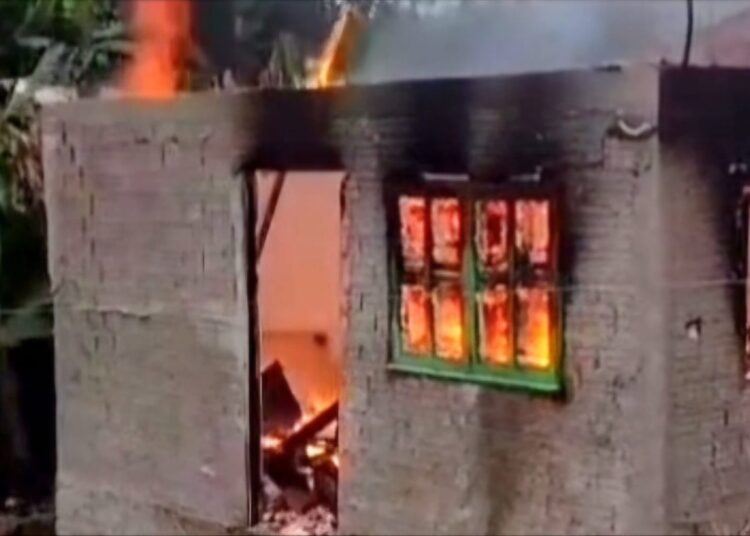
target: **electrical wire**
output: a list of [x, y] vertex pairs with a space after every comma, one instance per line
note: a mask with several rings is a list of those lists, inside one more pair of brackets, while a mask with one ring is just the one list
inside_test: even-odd
[[[120, 308], [106, 305], [98, 306], [87, 305], [81, 302], [68, 302], [58, 299], [51, 299], [34, 304], [38, 306], [50, 307], [77, 312], [109, 312], [118, 314], [148, 317], [171, 316], [169, 317], [183, 316], [190, 311], [150, 311], [145, 308], [141, 311], [136, 307], [129, 308], [124, 306]], [[690, 290], [723, 287], [741, 287], [750, 286], [750, 280], [739, 278], [722, 278], [718, 279], [693, 280], [684, 282], [659, 285], [655, 286], [653, 290]], [[573, 284], [549, 284], [548, 287], [551, 292], [566, 293], [578, 292], [617, 293], [637, 290], [644, 287], [627, 284]], [[374, 297], [380, 298], [384, 293], [365, 293], [353, 291], [349, 297], [365, 298]], [[0, 307], [0, 315], [11, 314], [28, 311], [28, 308], [6, 308]], [[399, 293], [390, 292], [385, 294], [387, 301], [400, 301], [401, 297]], [[466, 297], [473, 296], [473, 292], [462, 293]], [[216, 320], [224, 320], [219, 316], [209, 318]], [[523, 285], [516, 284], [515, 289]]]
[[685, 44], [684, 49], [682, 63], [682, 68], [688, 67], [691, 53], [693, 32], [694, 20], [694, 9], [693, 0], [686, 0], [687, 12], [687, 24]]

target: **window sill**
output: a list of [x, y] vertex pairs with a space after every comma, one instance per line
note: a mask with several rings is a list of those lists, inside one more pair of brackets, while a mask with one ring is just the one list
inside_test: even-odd
[[458, 382], [524, 391], [530, 394], [545, 395], [558, 395], [563, 391], [562, 381], [552, 381], [548, 377], [540, 378], [525, 376], [498, 375], [481, 371], [474, 371], [452, 370], [445, 368], [436, 368], [402, 362], [390, 362], [387, 367], [391, 372]]

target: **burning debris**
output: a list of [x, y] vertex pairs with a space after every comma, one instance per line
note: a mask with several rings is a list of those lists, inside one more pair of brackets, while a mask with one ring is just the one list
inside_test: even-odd
[[338, 470], [338, 401], [334, 402], [318, 413], [305, 416], [287, 381], [282, 367], [278, 362], [274, 362], [264, 370], [262, 377], [264, 411], [262, 444], [264, 473], [263, 486], [264, 515], [261, 530], [283, 534], [332, 534], [336, 525]]

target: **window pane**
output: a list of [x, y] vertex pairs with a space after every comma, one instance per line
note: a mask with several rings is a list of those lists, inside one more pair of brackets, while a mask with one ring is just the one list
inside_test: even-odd
[[462, 246], [462, 221], [459, 201], [454, 198], [439, 198], [433, 200], [431, 204], [431, 216], [433, 248], [433, 258], [435, 262], [443, 267], [453, 269], [460, 269]]
[[523, 200], [515, 203], [515, 218], [516, 232], [515, 241], [518, 258], [521, 263], [529, 264], [533, 267], [548, 267], [550, 260], [550, 224], [549, 201]]
[[421, 271], [425, 265], [426, 239], [426, 199], [419, 197], [411, 197], [401, 196], [399, 202], [401, 249], [404, 262], [404, 268], [408, 271]]
[[508, 202], [495, 200], [476, 203], [476, 227], [475, 240], [482, 271], [486, 273], [504, 273], [508, 267]]
[[402, 285], [401, 312], [401, 325], [404, 350], [412, 354], [423, 355], [431, 353], [432, 347], [430, 317], [430, 306], [429, 293], [423, 286], [413, 285]]
[[510, 365], [512, 360], [510, 309], [510, 301], [507, 286], [498, 286], [493, 289], [487, 290], [479, 293], [480, 321], [480, 354], [483, 361], [493, 365]]
[[517, 288], [518, 320], [518, 351], [517, 358], [519, 363], [523, 366], [541, 369], [548, 368], [551, 364], [551, 320], [552, 306], [551, 292], [545, 287]]
[[460, 361], [466, 359], [466, 348], [464, 330], [464, 315], [463, 298], [460, 285], [444, 283], [439, 285], [434, 291], [435, 323], [435, 344], [438, 357], [454, 361]]

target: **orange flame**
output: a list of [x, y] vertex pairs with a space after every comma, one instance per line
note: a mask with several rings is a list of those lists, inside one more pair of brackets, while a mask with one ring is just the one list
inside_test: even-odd
[[435, 308], [435, 344], [437, 354], [442, 358], [454, 361], [459, 361], [465, 359], [464, 336], [463, 298], [459, 286], [445, 285], [436, 289], [434, 294]]
[[521, 340], [522, 354], [519, 358], [523, 365], [543, 369], [548, 368], [551, 364], [551, 338], [550, 299], [549, 292], [544, 288], [532, 288], [519, 290], [522, 296], [523, 323]]
[[124, 89], [127, 94], [144, 99], [169, 99], [175, 96], [179, 88], [182, 74], [191, 44], [190, 30], [191, 24], [190, 0], [133, 0], [132, 23], [136, 42], [134, 58], [124, 73]]
[[358, 40], [364, 29], [364, 18], [356, 9], [350, 6], [344, 10], [335, 24], [323, 50], [315, 80], [317, 87], [322, 88], [344, 84], [346, 80], [346, 72], [357, 44]]
[[494, 289], [486, 291], [480, 295], [481, 302], [482, 354], [489, 363], [496, 365], [509, 365], [512, 359], [509, 308], [509, 297], [507, 288], [500, 286]]

